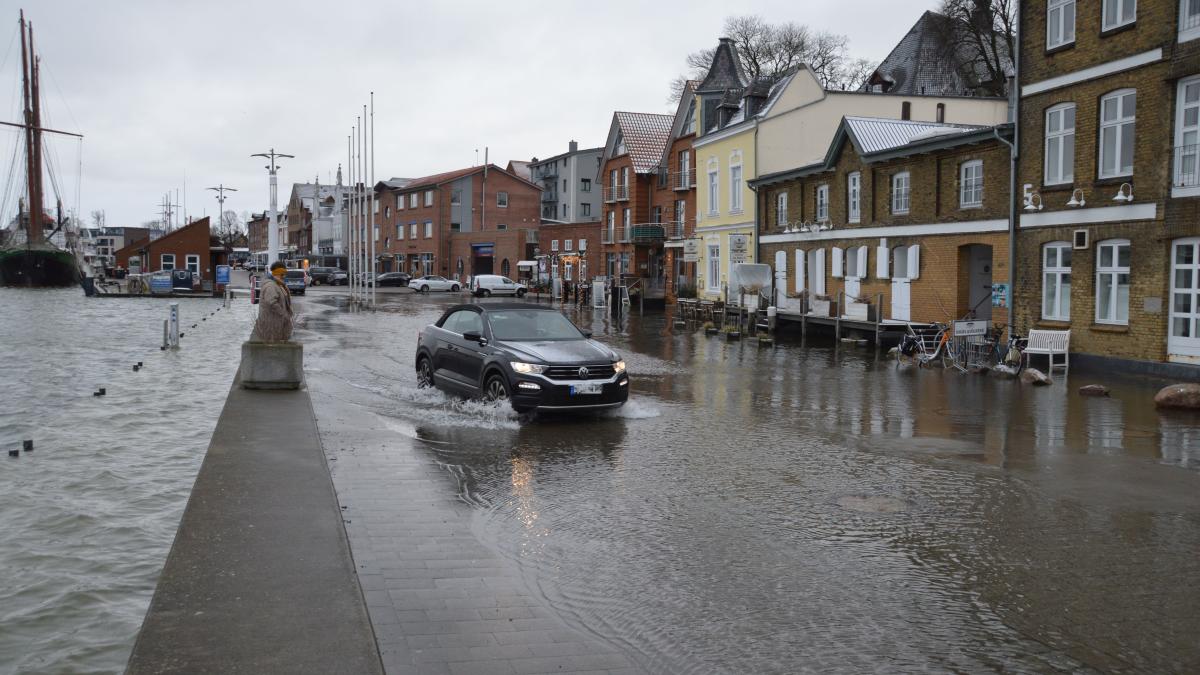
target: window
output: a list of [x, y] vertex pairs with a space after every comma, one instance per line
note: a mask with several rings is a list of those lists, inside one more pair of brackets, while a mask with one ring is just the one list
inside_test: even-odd
[[461, 224], [452, 222], [450, 225], [450, 231], [453, 232], [460, 232], [461, 230]]
[[405, 206], [405, 200], [403, 195], [397, 195], [396, 200], [396, 206], [397, 210], [404, 210]]
[[682, 227], [686, 219], [686, 200], [675, 200], [674, 221], [678, 224], [680, 236], [682, 236]]
[[607, 243], [613, 243], [615, 240], [614, 236], [615, 232], [615, 211], [609, 211], [607, 214], [607, 229], [605, 234]]
[[1076, 0], [1048, 0], [1046, 48], [1050, 49], [1074, 42], [1075, 38], [1075, 10]]
[[578, 251], [582, 253], [582, 252], [586, 252], [587, 248], [587, 239], [579, 239], [578, 242]]
[[936, 106], [936, 122], [941, 123], [945, 122], [945, 103], [938, 103]]
[[396, 238], [399, 240], [403, 240], [405, 237], [405, 226], [402, 224], [396, 224]]
[[708, 211], [710, 215], [715, 216], [718, 214], [719, 206], [718, 196], [719, 186], [719, 169], [715, 162], [709, 164], [708, 179]]
[[717, 245], [709, 245], [707, 248], [708, 253], [707, 258], [708, 263], [707, 284], [707, 288], [712, 291], [717, 291], [720, 287], [720, 247]]
[[591, 179], [586, 179], [581, 179], [581, 188], [580, 188], [582, 192], [591, 192], [592, 187], [592, 183]]
[[564, 263], [564, 268], [563, 279], [566, 281], [572, 281], [573, 273], [573, 264], [569, 262]]
[[1131, 89], [1114, 92], [1101, 99], [1100, 145], [1100, 178], [1133, 175], [1133, 163], [1135, 123], [1136, 91]]
[[200, 257], [196, 254], [187, 254], [185, 259], [186, 261], [186, 268], [191, 272], [196, 273], [200, 273]]
[[1072, 102], [1050, 107], [1046, 112], [1045, 143], [1045, 173], [1044, 182], [1048, 185], [1073, 183], [1075, 116], [1075, 106]]
[[611, 196], [615, 199], [618, 183], [618, 172], [615, 168], [610, 171], [610, 188]]
[[453, 205], [457, 205], [461, 204], [461, 200], [462, 190], [457, 188], [452, 190], [450, 202]]
[[564, 239], [564, 251], [569, 252], [574, 251], [574, 243], [572, 239]]
[[776, 225], [780, 228], [788, 227], [788, 193], [785, 191], [780, 191], [776, 197]]
[[904, 120], [911, 120], [911, 102], [907, 101], [902, 102], [901, 119]]
[[432, 221], [425, 221], [424, 226], [424, 238], [431, 238], [433, 233], [432, 230]]
[[555, 239], [551, 241], [551, 252], [555, 252], [559, 251], [559, 240]]
[[161, 270], [170, 271], [175, 269], [175, 254], [161, 254], [160, 263]]
[[508, 208], [508, 193], [504, 191], [499, 191], [501, 192], [497, 192], [496, 199], [496, 203], [497, 207], [502, 208]]
[[848, 219], [850, 223], [858, 223], [861, 219], [861, 174], [858, 172], [853, 172], [848, 175], [847, 187], [848, 191]]
[[908, 214], [910, 207], [910, 173], [906, 171], [892, 175], [892, 213], [896, 215]]
[[963, 163], [960, 168], [960, 208], [974, 208], [982, 206], [983, 190], [983, 160], [971, 160]]
[[562, 190], [565, 194], [568, 190], [568, 182], [566, 178], [565, 178], [563, 179], [562, 180]]
[[656, 224], [661, 224], [662, 220], [662, 206], [656, 206], [652, 208], [651, 217], [651, 223]]
[[1136, 0], [1103, 0], [1102, 30], [1109, 30], [1133, 23], [1136, 19]]
[[828, 222], [829, 218], [829, 188], [828, 184], [821, 184], [816, 189], [816, 220], [819, 222]]
[[434, 194], [432, 190], [426, 190], [424, 193], [424, 206], [428, 207], [433, 205], [433, 194]]
[[627, 199], [629, 194], [628, 190], [629, 188], [629, 175], [630, 167], [622, 167], [621, 172], [621, 188], [619, 198], [623, 199]]
[[622, 241], [628, 241], [631, 235], [631, 209], [625, 208], [623, 211], [623, 232], [621, 238]]
[[1071, 260], [1072, 252], [1071, 244], [1067, 242], [1053, 242], [1043, 246], [1043, 289], [1042, 318], [1049, 320], [1070, 321]]
[[414, 192], [409, 195], [409, 208], [417, 208], [418, 204], [419, 195]]
[[730, 166], [730, 187], [731, 191], [730, 200], [730, 213], [741, 212], [743, 199], [742, 192], [742, 168], [741, 164]]
[[1096, 323], [1128, 324], [1130, 277], [1130, 244], [1128, 240], [1109, 240], [1100, 243], [1097, 250], [1096, 283]]
[[504, 223], [501, 223], [497, 224], [497, 230], [500, 231], [507, 231], [508, 229], [508, 225]]
[[580, 204], [580, 217], [586, 217], [591, 215], [591, 204], [586, 202]]
[[1200, 0], [1181, 0], [1181, 5], [1179, 23], [1179, 34], [1178, 41], [1183, 42], [1200, 38]]
[[387, 206], [384, 208], [384, 212], [385, 218], [390, 218], [391, 214], [391, 206]]
[[501, 267], [501, 274], [504, 276], [509, 276], [510, 272], [510, 261], [506, 258], [502, 260]]
[[[1175, 133], [1175, 172], [1173, 185], [1179, 187], [1195, 187], [1200, 185], [1200, 132], [1200, 78], [1190, 78], [1179, 82], [1177, 90], [1177, 115]], [[1200, 0], [1191, 0], [1199, 7]]]
[[414, 222], [410, 224], [410, 238], [414, 239], [418, 239], [418, 224]]

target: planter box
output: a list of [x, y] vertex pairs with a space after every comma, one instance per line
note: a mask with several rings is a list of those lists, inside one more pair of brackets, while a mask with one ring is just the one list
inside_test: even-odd
[[242, 344], [242, 358], [239, 374], [242, 387], [246, 389], [289, 390], [299, 389], [303, 380], [303, 351], [301, 343], [291, 342], [263, 342], [247, 341]]
[[866, 303], [847, 303], [843, 317], [851, 320], [868, 321], [872, 312], [870, 306]]
[[810, 314], [822, 317], [837, 317], [838, 305], [836, 301], [826, 300], [820, 300], [814, 299], [809, 301], [810, 309]]

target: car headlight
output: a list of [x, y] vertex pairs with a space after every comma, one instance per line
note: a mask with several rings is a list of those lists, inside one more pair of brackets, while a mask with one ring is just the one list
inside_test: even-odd
[[617, 360], [613, 365], [615, 373], [619, 374], [626, 371], [626, 363], [622, 360]]
[[516, 372], [522, 374], [541, 374], [547, 369], [547, 365], [534, 364], [522, 362], [510, 362], [512, 369]]

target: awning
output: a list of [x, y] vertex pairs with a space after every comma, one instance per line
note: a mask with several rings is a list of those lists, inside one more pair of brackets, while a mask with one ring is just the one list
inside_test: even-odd
[[535, 261], [531, 261], [525, 260], [527, 261], [517, 261], [517, 268], [524, 268], [522, 267], [536, 268], [538, 263]]

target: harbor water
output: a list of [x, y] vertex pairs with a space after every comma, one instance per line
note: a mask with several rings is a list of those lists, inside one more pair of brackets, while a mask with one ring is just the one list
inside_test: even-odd
[[[78, 288], [51, 290], [0, 289], [0, 571], [0, 673], [111, 673], [123, 670], [238, 363], [241, 343], [249, 333], [252, 309], [244, 299], [223, 310], [221, 300], [179, 300], [183, 335], [180, 349], [161, 351], [162, 322], [168, 315], [168, 301], [157, 299], [86, 299]], [[34, 440], [34, 452], [8, 455], [26, 439]], [[103, 386], [106, 396], [92, 395]]]

